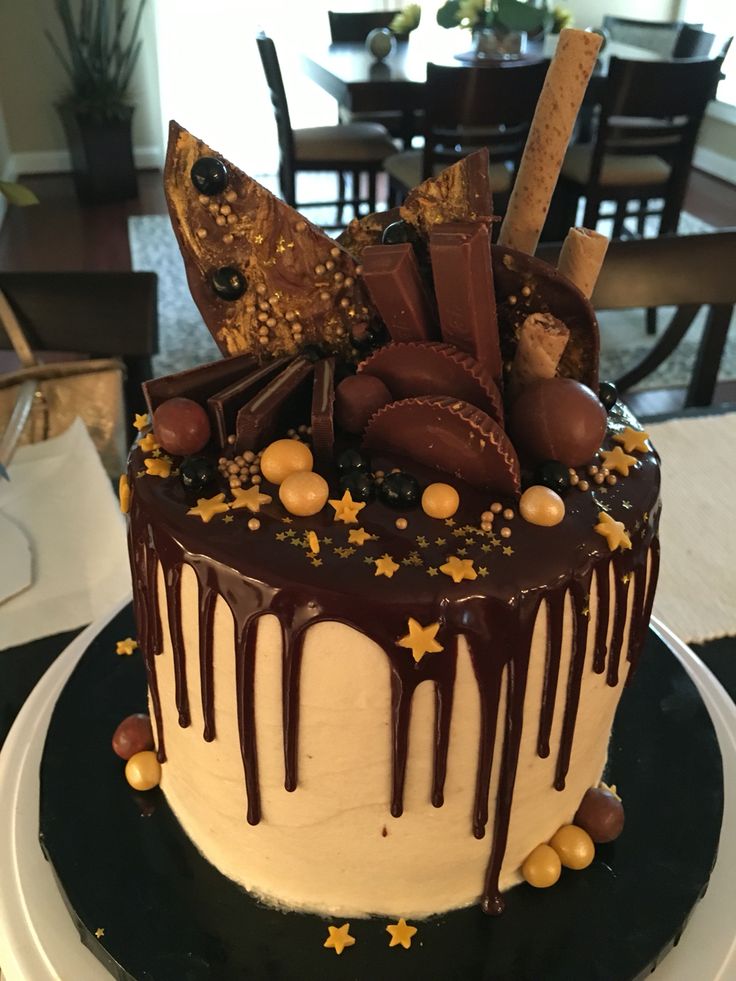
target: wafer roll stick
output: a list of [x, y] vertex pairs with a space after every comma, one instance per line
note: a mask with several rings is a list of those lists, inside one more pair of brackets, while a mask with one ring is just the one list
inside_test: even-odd
[[499, 243], [533, 255], [536, 248], [582, 100], [602, 42], [601, 35], [574, 29], [563, 29], [538, 102], [513, 190], [500, 232]]
[[554, 316], [546, 313], [531, 313], [524, 321], [520, 329], [516, 351], [510, 374], [510, 385], [512, 397], [516, 395], [521, 388], [539, 379], [555, 377], [558, 365], [568, 341], [570, 333], [568, 328]]
[[609, 241], [607, 237], [593, 230], [575, 227], [570, 229], [563, 244], [558, 261], [558, 271], [572, 281], [588, 299], [592, 295], [608, 247]]

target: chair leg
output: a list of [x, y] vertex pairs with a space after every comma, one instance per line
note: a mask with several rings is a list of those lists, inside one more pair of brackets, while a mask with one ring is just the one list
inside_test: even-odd
[[599, 219], [600, 199], [596, 196], [589, 196], [586, 192], [585, 206], [583, 226], [591, 230], [595, 230]]
[[372, 170], [368, 172], [368, 210], [370, 214], [376, 211], [376, 172]]
[[646, 309], [645, 313], [646, 315], [646, 331], [647, 335], [656, 335], [657, 329], [657, 315], [658, 307], [651, 307]]
[[[640, 238], [645, 238], [645, 224], [647, 215], [648, 199], [644, 199], [639, 202], [639, 210], [637, 216], [637, 233]], [[655, 330], [647, 331], [654, 334]]]
[[336, 222], [339, 227], [343, 222], [343, 214], [345, 202], [345, 176], [343, 171], [338, 171], [338, 196]]
[[625, 199], [617, 202], [613, 224], [612, 239], [617, 239], [621, 238], [624, 226], [624, 222], [626, 215], [626, 204]]
[[355, 218], [359, 218], [360, 214], [360, 171], [354, 170], [352, 173], [352, 205]]

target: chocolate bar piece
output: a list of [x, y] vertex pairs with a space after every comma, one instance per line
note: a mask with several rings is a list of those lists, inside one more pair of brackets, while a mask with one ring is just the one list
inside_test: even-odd
[[436, 320], [421, 279], [419, 268], [412, 245], [407, 242], [395, 245], [369, 246], [362, 254], [363, 278], [373, 301], [393, 340], [398, 341], [428, 340], [436, 334]]
[[471, 354], [488, 370], [497, 384], [501, 383], [502, 367], [491, 261], [489, 226], [480, 222], [456, 222], [438, 226], [430, 235], [430, 251], [442, 336], [445, 341]]
[[202, 403], [219, 390], [252, 371], [258, 362], [252, 355], [245, 354], [224, 358], [180, 372], [146, 381], [142, 386], [148, 409], [151, 415], [162, 402], [175, 397], [185, 397]]
[[223, 448], [227, 445], [227, 436], [234, 431], [238, 410], [258, 393], [270, 379], [286, 365], [290, 359], [283, 357], [254, 369], [242, 378], [211, 396], [207, 400], [207, 407], [219, 445]]
[[335, 393], [334, 386], [335, 358], [329, 358], [319, 361], [315, 366], [315, 373], [311, 408], [312, 446], [314, 456], [317, 463], [323, 466], [331, 462], [334, 448], [334, 423], [333, 410]]
[[238, 412], [236, 423], [236, 452], [242, 453], [248, 450], [259, 450], [271, 439], [279, 435], [284, 435], [286, 428], [309, 417], [310, 403], [306, 397], [309, 390], [307, 384], [315, 365], [304, 358], [297, 358], [290, 363]]

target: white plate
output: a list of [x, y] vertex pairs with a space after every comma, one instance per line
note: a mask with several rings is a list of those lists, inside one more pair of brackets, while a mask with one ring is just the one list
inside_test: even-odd
[[[7, 981], [109, 981], [110, 975], [80, 941], [38, 843], [39, 769], [45, 736], [55, 701], [77, 662], [98, 632], [125, 606], [123, 602], [77, 637], [45, 674], [21, 710], [0, 755], [0, 923], [0, 963]], [[733, 871], [736, 867], [736, 706], [699, 658], [655, 619], [652, 628], [674, 652], [698, 688], [710, 714], [720, 742], [724, 765], [725, 805], [719, 856], [706, 897], [696, 908], [678, 947], [670, 953], [656, 971], [657, 981], [733, 981], [736, 977], [736, 928], [733, 915], [736, 899]]]

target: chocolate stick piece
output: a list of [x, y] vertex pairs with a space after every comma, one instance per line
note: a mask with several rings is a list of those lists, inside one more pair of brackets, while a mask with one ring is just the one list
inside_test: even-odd
[[602, 36], [581, 30], [563, 29], [539, 99], [499, 237], [499, 243], [531, 254], [535, 252], [580, 106], [602, 42]]
[[570, 331], [561, 321], [547, 313], [532, 313], [526, 317], [520, 329], [516, 352], [512, 366], [509, 382], [513, 397], [526, 385], [538, 379], [555, 377], [556, 371], [570, 335]]
[[[287, 407], [298, 411], [302, 386], [312, 373], [315, 365], [303, 358], [296, 358], [242, 408], [238, 412], [236, 422], [236, 452], [241, 453], [248, 450], [259, 450], [275, 435]], [[305, 412], [309, 413], [309, 401]]]
[[471, 222], [456, 222], [438, 226], [430, 233], [430, 251], [443, 340], [472, 355], [485, 368], [500, 387], [502, 376], [502, 366], [491, 261], [489, 227], [484, 221]]
[[259, 366], [232, 384], [218, 391], [207, 398], [207, 408], [215, 435], [221, 448], [226, 449], [228, 436], [234, 431], [238, 410], [263, 389], [270, 379], [290, 361], [286, 356]]
[[334, 386], [335, 358], [329, 358], [316, 362], [311, 410], [312, 444], [314, 456], [317, 463], [324, 466], [331, 462], [334, 448], [334, 405], [335, 391]]
[[143, 383], [143, 390], [150, 415], [164, 401], [174, 397], [186, 397], [196, 401], [203, 401], [216, 392], [252, 371], [259, 364], [252, 355], [244, 354], [224, 358], [173, 374], [149, 380]]
[[436, 320], [423, 284], [417, 261], [411, 243], [392, 245], [368, 246], [362, 254], [363, 278], [373, 301], [394, 341], [419, 341], [432, 339], [436, 332]]
[[569, 230], [562, 247], [558, 261], [558, 271], [572, 281], [588, 299], [592, 296], [605, 256], [609, 242], [607, 237], [591, 229], [573, 227]]

